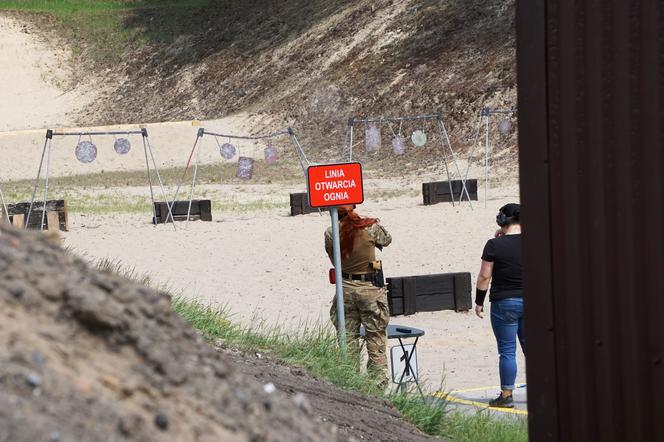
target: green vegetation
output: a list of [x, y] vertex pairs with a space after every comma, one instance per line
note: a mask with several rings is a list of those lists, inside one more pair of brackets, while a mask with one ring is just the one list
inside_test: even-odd
[[[302, 324], [300, 334], [296, 336], [284, 334], [278, 327], [262, 323], [250, 328], [242, 327], [233, 322], [225, 309], [216, 309], [185, 298], [177, 298], [173, 304], [173, 309], [213, 343], [234, 346], [247, 351], [268, 351], [287, 364], [303, 367], [315, 377], [327, 380], [343, 388], [368, 395], [382, 396], [383, 392], [375, 385], [367, 375], [359, 372], [355, 364], [341, 355], [336, 344], [336, 336], [331, 329], [320, 324]], [[433, 399], [424, 403], [417, 393], [410, 392], [405, 394], [390, 394], [387, 398], [405, 417], [426, 433], [460, 442], [504, 442], [527, 441], [527, 425], [524, 419], [498, 419], [486, 413], [465, 414], [447, 409], [445, 401]]]
[[[302, 172], [299, 166], [283, 162], [276, 165], [268, 165], [261, 161], [256, 161], [254, 165], [254, 176], [250, 183], [239, 179], [235, 177], [237, 163], [224, 162], [200, 165], [197, 174], [197, 185], [204, 184], [255, 184], [266, 184], [277, 183], [284, 184], [303, 183], [303, 177]], [[74, 175], [49, 178], [49, 185], [54, 188], [93, 188], [138, 187], [147, 186], [147, 176], [145, 170], [133, 170], [131, 171], [117, 171]], [[178, 183], [182, 176], [183, 167], [159, 168], [160, 175], [164, 183]], [[8, 181], [3, 186], [15, 189], [32, 189], [35, 180], [26, 179], [22, 180]], [[184, 183], [188, 185], [191, 179], [191, 169], [185, 178]], [[153, 184], [157, 183], [153, 175]]]
[[209, 0], [0, 0], [0, 10], [23, 11], [48, 14], [54, 17], [63, 35], [71, 41], [73, 50], [80, 53], [90, 46], [90, 55], [97, 61], [111, 61], [124, 53], [150, 43], [170, 43], [176, 34], [156, 27], [154, 28], [147, 25], [150, 21], [147, 11], [158, 8], [174, 12], [172, 16], [177, 16], [177, 10], [195, 10], [208, 4]]
[[3, 9], [18, 10], [25, 10], [54, 13], [60, 16], [65, 16], [77, 13], [99, 11], [130, 9], [151, 7], [158, 6], [172, 6], [182, 4], [188, 5], [195, 4], [203, 4], [208, 3], [204, 0], [197, 1], [193, 0], [176, 1], [172, 0], [145, 0], [141, 1], [131, 0], [0, 0], [0, 7]]
[[[96, 264], [97, 269], [102, 273], [119, 275], [143, 285], [148, 286], [153, 286], [153, 282], [151, 276], [146, 273], [140, 273], [133, 267], [126, 267], [121, 260], [104, 258], [98, 261]], [[69, 251], [73, 251], [70, 248]]]
[[[66, 199], [70, 212], [91, 214], [142, 213], [151, 212], [150, 199], [145, 171], [119, 171], [55, 177], [49, 179], [49, 199]], [[282, 184], [302, 184], [301, 171], [291, 164], [268, 165], [263, 162], [255, 162], [255, 176], [250, 183], [235, 178], [236, 163], [221, 163], [201, 165], [198, 170], [197, 185], [225, 183], [246, 186], [277, 183]], [[273, 201], [266, 192], [266, 198], [241, 203], [232, 194], [198, 189], [197, 197], [214, 198], [214, 211], [241, 213], [287, 208], [289, 205], [288, 201], [278, 202]], [[8, 202], [30, 201], [34, 180], [17, 180], [3, 183], [3, 191]], [[171, 167], [159, 170], [164, 183], [176, 183], [181, 179], [182, 168]], [[180, 194], [180, 199], [185, 197], [191, 178], [190, 173], [184, 179], [185, 187]], [[153, 176], [155, 196], [156, 200], [164, 200]], [[43, 179], [38, 190], [37, 199], [43, 198]], [[140, 188], [139, 192], [129, 195], [127, 190], [129, 187]], [[168, 198], [172, 197], [173, 187], [166, 189]]]
[[[118, 190], [107, 193], [97, 192], [93, 194], [81, 192], [78, 188], [66, 188], [51, 193], [49, 199], [66, 199], [70, 213], [81, 213], [89, 215], [132, 214], [151, 213], [150, 197], [146, 188], [144, 195], [127, 195]], [[223, 199], [223, 195], [213, 195], [214, 203], [213, 208], [215, 212], [240, 214], [278, 209], [288, 209], [289, 205], [287, 201], [281, 202], [264, 199], [260, 199], [247, 202], [240, 202], [235, 198]], [[29, 201], [31, 197], [30, 193], [25, 189], [18, 191], [12, 190], [5, 192], [5, 196], [8, 201]], [[206, 191], [197, 195], [203, 198], [211, 198]], [[160, 201], [164, 199], [160, 193], [156, 193], [154, 198]], [[39, 194], [36, 200], [41, 200], [44, 194]], [[171, 194], [166, 195], [171, 198]], [[183, 199], [187, 195], [182, 195]]]

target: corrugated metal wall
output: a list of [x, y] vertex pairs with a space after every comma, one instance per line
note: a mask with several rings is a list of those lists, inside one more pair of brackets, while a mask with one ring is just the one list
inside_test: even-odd
[[523, 208], [528, 380], [531, 441], [664, 441], [664, 1], [598, 0], [521, 0], [517, 2], [520, 169]]

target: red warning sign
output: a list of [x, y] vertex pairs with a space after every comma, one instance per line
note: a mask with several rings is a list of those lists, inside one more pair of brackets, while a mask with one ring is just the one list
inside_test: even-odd
[[354, 162], [352, 163], [330, 164], [324, 165], [310, 166], [307, 171], [308, 177], [308, 193], [310, 206], [314, 208], [321, 207], [327, 207], [352, 204], [360, 204], [364, 201], [362, 175], [362, 168], [360, 163]]

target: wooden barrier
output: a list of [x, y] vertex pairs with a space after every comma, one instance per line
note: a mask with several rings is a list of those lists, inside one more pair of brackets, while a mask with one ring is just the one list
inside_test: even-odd
[[[290, 204], [291, 216], [302, 215], [312, 213], [318, 213], [319, 209], [310, 207], [308, 200], [308, 195], [305, 191], [304, 193], [290, 193]], [[328, 209], [320, 209], [322, 211]]]
[[[49, 200], [46, 204], [46, 215], [44, 218], [44, 229], [52, 231], [68, 231], [68, 208], [65, 200]], [[15, 227], [23, 227], [29, 211], [30, 202], [21, 202], [14, 204], [8, 204], [7, 208], [10, 221]], [[32, 210], [27, 228], [32, 229], [40, 229], [42, 216], [44, 209], [43, 201], [35, 201]], [[4, 212], [0, 217], [5, 219]]]
[[[212, 221], [211, 200], [192, 200], [191, 203], [190, 220]], [[186, 221], [189, 208], [189, 200], [177, 201], [171, 206], [171, 212], [175, 221]], [[163, 202], [154, 202], [155, 216], [152, 222], [156, 224], [168, 222], [172, 221], [168, 217], [169, 213], [167, 203]]]
[[409, 315], [419, 312], [447, 310], [466, 311], [472, 308], [471, 290], [472, 286], [470, 273], [465, 272], [402, 277], [387, 278], [388, 296], [388, 302], [391, 316], [404, 315]]
[[[463, 188], [461, 180], [451, 180], [452, 188], [452, 193], [450, 193], [450, 186], [448, 181], [432, 182], [422, 184], [423, 205], [431, 205], [443, 202], [452, 202], [454, 195], [454, 201], [459, 201], [459, 199], [466, 200], [467, 198], [464, 191], [463, 198], [461, 198], [462, 190]], [[465, 181], [467, 190], [471, 200], [478, 200], [477, 189], [477, 179], [469, 179]]]

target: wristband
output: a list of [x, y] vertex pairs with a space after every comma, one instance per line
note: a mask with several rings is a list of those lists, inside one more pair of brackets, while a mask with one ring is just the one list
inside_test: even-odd
[[486, 295], [488, 290], [482, 290], [476, 287], [476, 291], [475, 300], [476, 305], [483, 305]]

